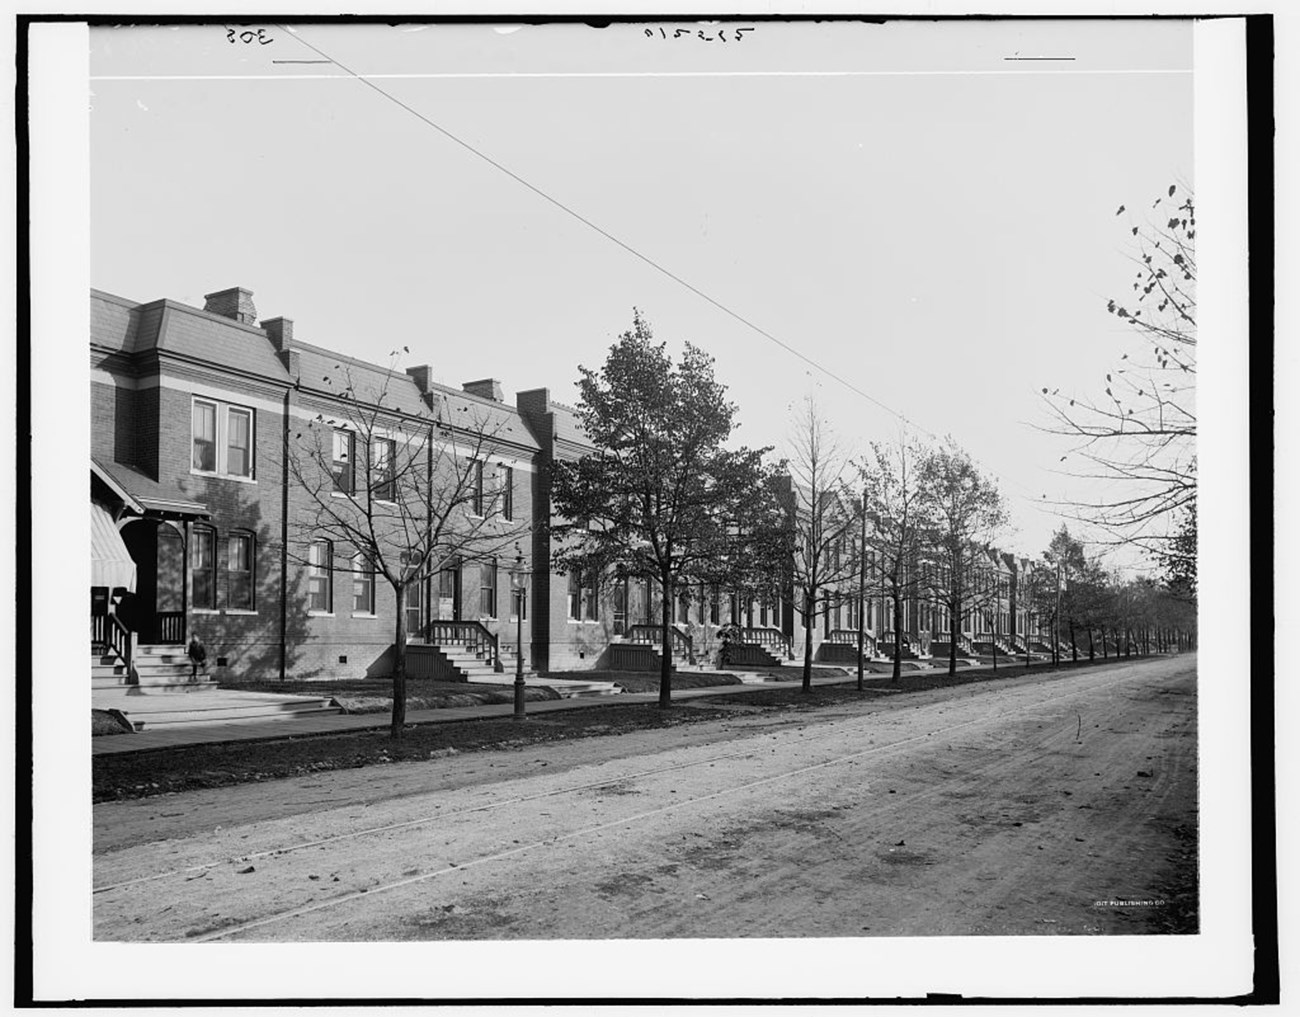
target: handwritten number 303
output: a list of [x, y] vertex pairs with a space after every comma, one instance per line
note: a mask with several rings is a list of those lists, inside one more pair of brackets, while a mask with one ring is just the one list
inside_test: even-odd
[[265, 29], [259, 28], [255, 30], [246, 30], [237, 33], [235, 29], [227, 29], [227, 39], [229, 43], [234, 44], [238, 42], [249, 44], [255, 42], [264, 45], [274, 42], [273, 38], [266, 36]]

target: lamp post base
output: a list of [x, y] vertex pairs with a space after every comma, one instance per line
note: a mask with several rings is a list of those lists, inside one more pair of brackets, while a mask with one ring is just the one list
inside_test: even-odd
[[524, 720], [526, 716], [525, 707], [525, 683], [522, 673], [516, 675], [514, 686], [514, 711], [513, 715], [515, 720]]

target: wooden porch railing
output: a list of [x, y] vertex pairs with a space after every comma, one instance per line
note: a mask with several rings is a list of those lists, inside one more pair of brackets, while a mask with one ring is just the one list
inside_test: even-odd
[[185, 612], [175, 611], [156, 612], [156, 642], [162, 644], [184, 644], [186, 640]]
[[134, 663], [135, 650], [138, 643], [138, 636], [113, 614], [91, 615], [91, 636], [92, 652], [116, 655], [125, 664], [129, 682], [135, 680]]
[[459, 621], [433, 620], [424, 629], [424, 641], [435, 644], [462, 644], [479, 656], [486, 654], [497, 671], [502, 670], [498, 637], [477, 621]]
[[[647, 643], [657, 646], [662, 644], [662, 635], [661, 626], [648, 624], [634, 624], [628, 629], [628, 640], [632, 642]], [[683, 656], [690, 661], [694, 662], [694, 652], [693, 637], [675, 626], [669, 628], [671, 647], [673, 653]]]

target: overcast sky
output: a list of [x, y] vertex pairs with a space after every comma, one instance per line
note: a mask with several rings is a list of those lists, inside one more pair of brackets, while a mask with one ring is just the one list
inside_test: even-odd
[[1063, 444], [1033, 428], [1046, 422], [1040, 388], [1097, 393], [1106, 370], [1134, 341], [1104, 309], [1131, 282], [1129, 221], [1117, 207], [1146, 208], [1172, 184], [1192, 186], [1192, 37], [1187, 21], [792, 23], [731, 23], [712, 26], [648, 23], [607, 26], [295, 26], [243, 42], [222, 27], [91, 29], [92, 285], [142, 302], [164, 296], [202, 307], [204, 293], [237, 285], [252, 289], [260, 317], [289, 316], [300, 339], [381, 363], [404, 344], [446, 384], [496, 376], [508, 392], [543, 386], [572, 403], [578, 364], [596, 367], [638, 306], [675, 352], [687, 340], [708, 350], [739, 409], [744, 443], [782, 445], [792, 405], [811, 392], [850, 446], [894, 437], [898, 419], [646, 264], [347, 73], [354, 71], [621, 241], [929, 433], [952, 433], [1000, 482], [1015, 520], [1005, 546], [1037, 556], [1059, 523], [1043, 502], [1084, 492], [1059, 473]]

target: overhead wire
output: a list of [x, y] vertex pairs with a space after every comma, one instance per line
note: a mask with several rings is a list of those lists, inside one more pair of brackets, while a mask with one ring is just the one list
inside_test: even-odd
[[[758, 334], [906, 425], [919, 431], [937, 441], [941, 437], [893, 408], [710, 295], [586, 217], [570, 206], [532, 183], [475, 146], [433, 120], [401, 99], [307, 40], [297, 31], [285, 25], [277, 25], [279, 29], [364, 85], [396, 105], [454, 143], [656, 271], [684, 288], [726, 315]], [[1018, 481], [1009, 481], [1032, 496], [1031, 488]], [[1038, 511], [1048, 511], [1035, 501], [1030, 501]], [[1003, 481], [1010, 480], [991, 470]]]

